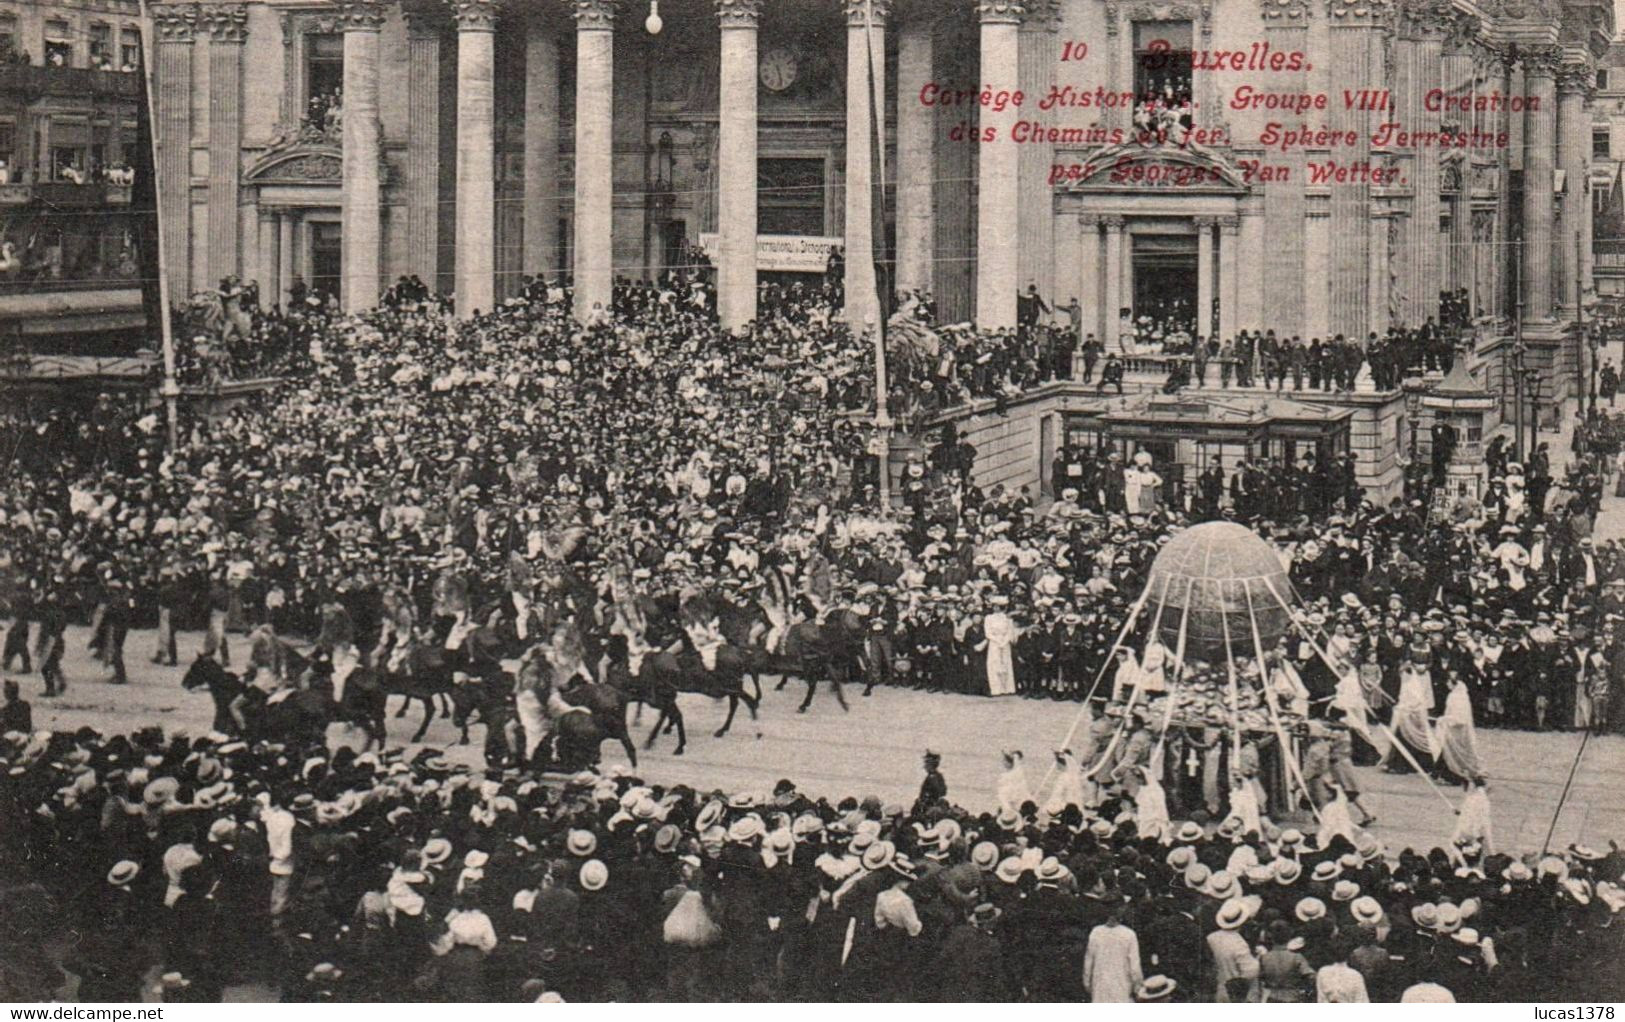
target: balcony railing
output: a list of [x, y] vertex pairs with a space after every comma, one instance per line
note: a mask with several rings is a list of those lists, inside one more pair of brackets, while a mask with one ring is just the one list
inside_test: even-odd
[[57, 207], [92, 208], [107, 206], [128, 206], [131, 200], [131, 186], [102, 183], [75, 184], [71, 182], [59, 181], [46, 183], [22, 184], [0, 184], [0, 207], [27, 205], [36, 201]]
[[0, 65], [0, 95], [21, 96], [29, 100], [47, 96], [72, 98], [109, 97], [134, 100], [139, 98], [141, 86], [141, 73], [74, 68], [22, 65]]

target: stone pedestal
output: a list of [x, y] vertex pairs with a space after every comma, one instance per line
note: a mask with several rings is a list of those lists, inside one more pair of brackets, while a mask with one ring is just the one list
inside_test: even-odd
[[716, 0], [721, 34], [720, 140], [719, 145], [719, 219], [721, 254], [717, 269], [719, 323], [724, 329], [735, 330], [756, 318], [758, 206], [757, 61], [760, 0]]
[[379, 40], [383, 17], [383, 5], [367, 0], [345, 3], [342, 10], [343, 43], [343, 161], [341, 200], [341, 305], [346, 312], [359, 312], [376, 306], [380, 293], [381, 267], [379, 75]]
[[613, 243], [613, 170], [614, 4], [611, 0], [579, 0], [574, 4], [577, 54], [575, 127], [574, 314], [578, 320], [586, 320], [595, 308], [611, 309], [614, 274]]
[[455, 304], [458, 316], [464, 318], [491, 311], [495, 300], [494, 138], [494, 33], [500, 5], [493, 0], [457, 0], [454, 7], [458, 31], [457, 98], [457, 167]]

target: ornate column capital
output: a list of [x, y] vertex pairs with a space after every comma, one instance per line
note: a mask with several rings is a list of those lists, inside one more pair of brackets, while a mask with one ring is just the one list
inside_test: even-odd
[[564, 0], [576, 24], [577, 31], [594, 30], [613, 31], [617, 8], [616, 0]]
[[1100, 222], [1104, 227], [1108, 233], [1121, 233], [1125, 225], [1125, 219], [1122, 215], [1111, 214], [1100, 217]]
[[759, 25], [762, 4], [762, 0], [714, 0], [720, 27], [724, 29], [736, 28], [749, 29], [756, 29]]
[[862, 26], [872, 17], [873, 23], [878, 26], [884, 26], [892, 14], [893, 6], [892, 0], [843, 0], [843, 6], [848, 26]]
[[197, 20], [213, 42], [242, 43], [246, 40], [246, 4], [226, 3], [224, 4], [201, 4], [197, 6]]
[[1224, 215], [1216, 218], [1222, 234], [1228, 236], [1235, 236], [1239, 234], [1241, 223], [1241, 219], [1239, 215]]
[[1442, 40], [1452, 27], [1456, 16], [1451, 4], [1443, 0], [1409, 0], [1396, 11], [1399, 31], [1403, 38], [1425, 41]]
[[1219, 217], [1212, 215], [1199, 215], [1192, 218], [1197, 229], [1207, 230], [1217, 225]]
[[1517, 61], [1521, 64], [1526, 76], [1555, 77], [1562, 66], [1563, 60], [1563, 49], [1558, 46], [1540, 46], [1519, 49], [1516, 54]]
[[494, 32], [498, 18], [501, 12], [501, 4], [496, 0], [452, 0], [451, 9], [459, 32]]
[[1578, 93], [1584, 96], [1588, 95], [1594, 90], [1596, 74], [1594, 69], [1588, 63], [1578, 62], [1564, 63], [1556, 74], [1558, 93]]
[[1060, 0], [1024, 0], [1026, 14], [1023, 23], [1024, 28], [1034, 32], [1042, 31], [1059, 32], [1061, 20], [1061, 7]]
[[148, 6], [159, 42], [190, 43], [194, 41], [197, 24], [197, 7], [193, 4], [155, 4]]
[[1327, 13], [1330, 25], [1344, 27], [1379, 27], [1388, 22], [1392, 15], [1391, 0], [1327, 0]]
[[981, 24], [1020, 24], [1027, 14], [1030, 5], [1024, 0], [975, 0], [975, 11]]
[[340, 7], [339, 27], [341, 32], [358, 31], [376, 32], [380, 30], [385, 19], [384, 5], [376, 0], [345, 0]]
[[1089, 212], [1084, 212], [1079, 214], [1078, 219], [1080, 226], [1087, 231], [1092, 231], [1098, 228], [1101, 222], [1102, 218], [1100, 214]]
[[1311, 19], [1312, 9], [1308, 0], [1261, 0], [1261, 17], [1268, 23], [1291, 25], [1305, 25]]

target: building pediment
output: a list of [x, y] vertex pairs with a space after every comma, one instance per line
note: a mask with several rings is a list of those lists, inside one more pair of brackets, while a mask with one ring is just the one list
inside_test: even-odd
[[256, 185], [275, 184], [297, 184], [304, 185], [329, 183], [336, 187], [340, 184], [342, 173], [342, 152], [337, 146], [319, 145], [303, 145], [269, 152], [248, 170], [247, 180]]
[[1239, 170], [1213, 150], [1197, 145], [1144, 145], [1137, 141], [1098, 148], [1080, 161], [1078, 175], [1062, 184], [1062, 191], [1078, 193], [1144, 193], [1149, 190], [1176, 193], [1239, 195], [1251, 191]]

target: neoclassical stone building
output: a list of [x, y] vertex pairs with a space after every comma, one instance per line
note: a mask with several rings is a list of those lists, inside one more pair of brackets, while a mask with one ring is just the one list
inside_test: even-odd
[[[762, 275], [818, 268], [830, 242], [866, 252], [878, 193], [900, 285], [933, 289], [945, 317], [1008, 325], [1029, 282], [1054, 303], [1079, 298], [1088, 328], [1106, 338], [1155, 294], [1183, 293], [1203, 333], [1267, 327], [1308, 339], [1416, 324], [1438, 313], [1440, 291], [1462, 291], [1491, 339], [1521, 311], [1527, 334], [1554, 367], [1566, 364], [1564, 329], [1591, 277], [1589, 170], [1595, 66], [1614, 30], [1609, 0], [803, 0], [661, 0], [657, 23], [644, 0], [254, 1], [153, 5], [159, 138], [164, 203], [178, 292], [236, 272], [281, 296], [296, 275], [365, 307], [393, 277], [410, 272], [455, 293], [464, 312], [502, 300], [527, 272], [573, 272], [583, 309], [606, 298], [614, 276], [652, 277], [702, 243], [717, 266], [725, 321], [748, 321]], [[874, 274], [866, 258], [845, 260], [853, 316], [874, 308]], [[883, 159], [870, 160], [871, 79], [882, 119]], [[1141, 109], [1152, 95], [1182, 119], [1159, 130]], [[327, 113], [340, 89], [342, 117]]]

